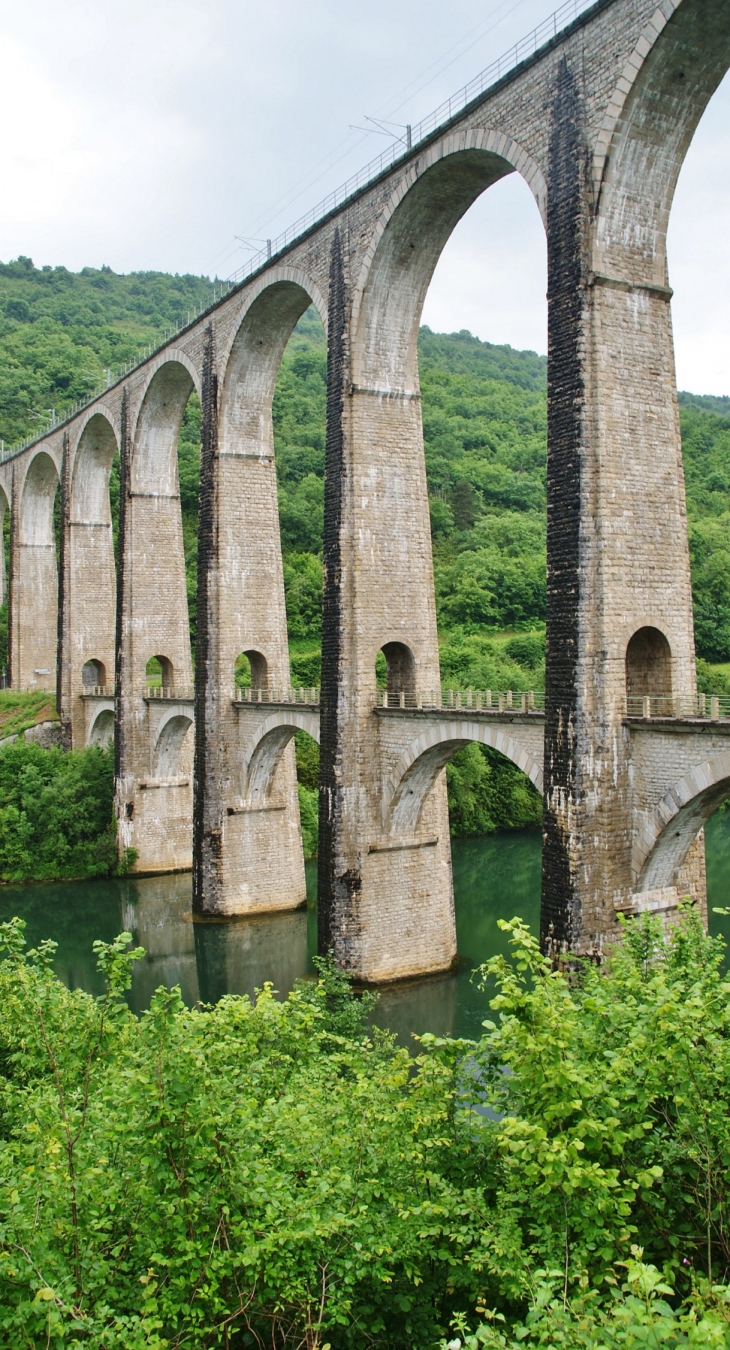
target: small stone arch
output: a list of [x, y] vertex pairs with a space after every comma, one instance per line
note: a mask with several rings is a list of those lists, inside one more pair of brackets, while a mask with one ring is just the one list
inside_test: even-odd
[[539, 792], [543, 792], [543, 768], [533, 752], [520, 743], [508, 730], [488, 723], [460, 721], [445, 721], [429, 727], [404, 752], [390, 777], [385, 801], [384, 824], [394, 833], [412, 834], [417, 826], [425, 799], [441, 771], [461, 748], [472, 741], [487, 745], [503, 754], [525, 773]]
[[101, 660], [97, 658], [91, 658], [84, 662], [82, 669], [82, 687], [84, 690], [107, 686], [107, 671], [105, 663]]
[[184, 742], [193, 722], [191, 717], [173, 710], [160, 726], [153, 754], [153, 776], [159, 780], [173, 779], [178, 776], [180, 758]]
[[726, 751], [691, 770], [666, 793], [638, 834], [633, 848], [632, 867], [638, 892], [672, 886], [693, 841], [717, 808], [730, 794], [730, 751]]
[[248, 747], [245, 758], [245, 769], [244, 796], [249, 801], [261, 802], [267, 797], [277, 768], [286, 747], [299, 730], [307, 732], [318, 744], [320, 739], [319, 714], [313, 711], [297, 711], [293, 709], [272, 714], [261, 723], [255, 739]]
[[172, 661], [167, 656], [155, 653], [147, 660], [145, 672], [148, 683], [153, 672], [150, 671], [150, 665], [153, 660], [159, 663], [161, 672], [161, 687], [166, 690], [172, 690], [174, 687], [174, 667]]
[[242, 656], [246, 658], [250, 671], [251, 688], [255, 690], [264, 690], [269, 688], [269, 666], [266, 657], [259, 651], [252, 649], [247, 649], [239, 654], [234, 665], [234, 683], [236, 679], [237, 669]]
[[89, 735], [88, 746], [98, 746], [105, 748], [109, 746], [113, 739], [114, 733], [115, 716], [112, 709], [107, 708], [99, 711], [94, 720]]
[[386, 665], [386, 691], [388, 696], [393, 695], [393, 701], [396, 703], [401, 694], [414, 695], [416, 691], [416, 664], [413, 652], [407, 644], [399, 641], [390, 641], [383, 644], [379, 650], [385, 659]]
[[664, 633], [654, 626], [643, 626], [633, 633], [627, 645], [625, 660], [626, 690], [628, 699], [649, 696], [656, 698], [672, 699], [672, 656], [670, 644]]

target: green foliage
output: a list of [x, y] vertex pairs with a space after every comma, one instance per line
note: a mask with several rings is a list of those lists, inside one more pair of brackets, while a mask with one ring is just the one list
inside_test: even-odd
[[364, 1023], [373, 999], [357, 1000], [330, 960], [321, 964], [319, 978], [278, 1003], [267, 986], [253, 1006], [247, 998], [228, 997], [207, 1011], [185, 1009], [177, 990], [158, 989], [147, 1013], [137, 1020], [119, 998], [132, 973], [127, 934], [99, 953], [110, 983], [104, 999], [66, 990], [51, 974], [52, 943], [26, 955], [17, 921], [0, 929], [7, 957], [0, 967], [0, 1335], [6, 1347], [84, 1346], [92, 1350], [266, 1344], [276, 1347], [377, 1344], [426, 1345], [434, 1341], [453, 1259], [460, 1264], [459, 1243], [445, 1233], [442, 1242], [427, 1237], [451, 1215], [464, 1159], [450, 1160], [452, 1143], [464, 1133], [454, 1119], [453, 1100], [462, 1050], [456, 1045], [429, 1052], [416, 1063], [384, 1033], [367, 1036]]
[[451, 561], [438, 561], [435, 570], [437, 604], [440, 621], [445, 629], [459, 625], [472, 632], [483, 628], [528, 627], [545, 618], [546, 575], [544, 518], [540, 515], [504, 511], [501, 515], [484, 515], [464, 539], [459, 554]]
[[305, 732], [297, 732], [295, 736], [295, 746], [300, 815], [305, 858], [316, 855], [318, 848], [318, 798], [319, 776], [319, 747], [316, 741]]
[[699, 655], [711, 661], [726, 661], [730, 659], [730, 607], [727, 600], [730, 577], [730, 400], [682, 394], [680, 398], [682, 440], [689, 518], [690, 549], [697, 649]]
[[161, 339], [163, 327], [185, 319], [188, 311], [212, 299], [213, 283], [205, 278], [149, 272], [119, 276], [106, 267], [73, 273], [62, 267], [37, 269], [29, 258], [0, 265], [0, 433], [7, 445], [31, 432], [46, 420], [46, 410], [55, 407], [58, 412], [89, 393], [104, 377], [104, 372], [134, 358], [142, 345]]
[[439, 648], [443, 687], [457, 689], [504, 690], [511, 689], [516, 692], [544, 688], [544, 634], [540, 632], [521, 634], [506, 641], [480, 632], [456, 630], [445, 636]]
[[44, 750], [35, 745], [18, 742], [0, 750], [0, 881], [20, 881], [110, 875], [116, 868], [115, 834], [112, 822], [113, 786], [113, 760], [110, 754], [96, 747], [69, 753], [56, 749]]
[[447, 767], [447, 775], [450, 833], [457, 837], [488, 834], [498, 830], [540, 826], [542, 821], [542, 799], [526, 775], [500, 753], [486, 746], [473, 743], [461, 749]]
[[318, 849], [318, 791], [306, 786], [300, 781], [298, 785], [298, 796], [302, 837], [304, 857], [309, 858], [316, 856]]
[[255, 1000], [229, 996], [209, 1009], [185, 1009], [178, 990], [157, 989], [148, 1012], [136, 1019], [123, 1001], [137, 956], [128, 933], [95, 949], [108, 991], [100, 998], [66, 988], [52, 974], [53, 942], [26, 953], [20, 920], [0, 926], [0, 1331], [7, 1350], [52, 1346], [112, 1350], [269, 1345], [273, 1350], [462, 1349], [608, 1350], [690, 1346], [730, 1348], [727, 1215], [730, 1178], [730, 984], [721, 972], [724, 950], [687, 911], [668, 940], [652, 918], [629, 924], [622, 944], [604, 967], [577, 962], [552, 970], [521, 921], [507, 923], [513, 958], [495, 957], [483, 970], [496, 1016], [478, 1044], [424, 1036], [416, 1058], [368, 1023], [374, 997], [357, 998], [330, 958], [318, 963], [318, 980], [300, 983], [285, 1002], [266, 987]]
[[6, 689], [0, 691], [0, 739], [19, 734], [42, 721], [58, 721], [58, 716], [55, 703], [55, 695], [47, 690], [40, 690], [29, 692]]
[[295, 640], [321, 636], [322, 574], [322, 564], [320, 558], [308, 553], [291, 553], [283, 559], [283, 565], [288, 631]]
[[[470, 1256], [486, 1275], [490, 1296], [535, 1299], [535, 1275], [542, 1283], [539, 1305], [516, 1339], [539, 1345], [622, 1345], [621, 1324], [641, 1321], [630, 1297], [643, 1290], [649, 1310], [656, 1295], [677, 1293], [680, 1298], [705, 1290], [711, 1307], [720, 1308], [719, 1340], [699, 1339], [695, 1344], [730, 1344], [730, 1313], [723, 1290], [708, 1294], [724, 1278], [730, 1256], [726, 1227], [730, 1188], [730, 985], [722, 972], [723, 942], [705, 936], [701, 921], [688, 907], [679, 926], [665, 940], [660, 921], [647, 916], [626, 926], [625, 937], [604, 969], [585, 961], [576, 973], [552, 971], [526, 927], [517, 919], [508, 926], [515, 956], [512, 964], [497, 956], [481, 972], [500, 991], [490, 1004], [500, 1015], [476, 1054], [477, 1078], [491, 1111], [499, 1118], [500, 1193], [495, 1203], [495, 1222], [483, 1239], [483, 1254]], [[626, 1263], [630, 1273], [618, 1307], [611, 1310], [616, 1340], [601, 1340], [599, 1311], [605, 1295], [614, 1303], [618, 1271]], [[560, 1319], [595, 1316], [594, 1340], [575, 1327], [561, 1339]], [[662, 1344], [644, 1329], [643, 1336], [633, 1328], [628, 1344]], [[662, 1305], [655, 1303], [651, 1316], [661, 1322]], [[645, 1252], [650, 1265], [635, 1264]]]

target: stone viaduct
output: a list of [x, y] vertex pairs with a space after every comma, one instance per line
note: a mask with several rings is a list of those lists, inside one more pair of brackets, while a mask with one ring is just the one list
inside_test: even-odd
[[[730, 790], [730, 719], [701, 717], [697, 703], [685, 502], [675, 382], [666, 235], [675, 184], [695, 127], [730, 62], [730, 6], [720, 0], [602, 0], [267, 261], [228, 295], [83, 410], [0, 465], [0, 506], [11, 511], [10, 632], [12, 684], [57, 686], [60, 716], [73, 746], [115, 737], [119, 847], [136, 848], [141, 872], [193, 866], [195, 912], [220, 916], [296, 907], [305, 896], [292, 738], [300, 727], [321, 743], [319, 939], [354, 976], [378, 982], [447, 968], [456, 955], [444, 765], [463, 743], [481, 739], [513, 759], [544, 792], [543, 939], [548, 946], [598, 947], [616, 932], [616, 909], [669, 906], [684, 891], [704, 902], [703, 823]], [[476, 198], [507, 173], [522, 174], [542, 215], [548, 245], [549, 381], [547, 670], [544, 711], [443, 706], [423, 693], [440, 685], [416, 344], [421, 310], [432, 273], [452, 229]], [[281, 356], [297, 319], [315, 304], [328, 333], [328, 416], [325, 492], [322, 694], [300, 695], [290, 687], [271, 413]], [[196, 658], [191, 662], [176, 452], [182, 413], [194, 389], [203, 409]], [[120, 454], [119, 562], [115, 569], [108, 487], [112, 457]], [[250, 657], [253, 690], [249, 700], [234, 695], [234, 663], [242, 651]], [[376, 699], [374, 663], [380, 649], [388, 662], [388, 697]], [[147, 662], [159, 657], [162, 688], [146, 687]], [[54, 542], [53, 509], [60, 483], [60, 559]]]

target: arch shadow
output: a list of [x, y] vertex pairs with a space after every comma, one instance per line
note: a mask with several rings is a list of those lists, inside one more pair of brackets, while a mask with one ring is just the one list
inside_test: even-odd
[[242, 794], [249, 801], [264, 801], [268, 795], [283, 752], [297, 731], [305, 731], [319, 744], [320, 737], [318, 712], [292, 709], [273, 713], [262, 722], [255, 737], [247, 749], [244, 760], [244, 790]]
[[173, 711], [163, 723], [159, 731], [153, 754], [153, 777], [163, 780], [178, 777], [180, 758], [184, 742], [193, 723], [192, 717]]
[[640, 832], [634, 846], [632, 864], [638, 892], [672, 886], [692, 843], [714, 812], [730, 795], [730, 751], [726, 751], [691, 770], [665, 794]]
[[543, 766], [530, 751], [506, 731], [497, 726], [475, 722], [451, 722], [443, 721], [423, 732], [404, 752], [391, 776], [384, 804], [384, 825], [394, 833], [412, 833], [416, 830], [426, 797], [443, 769], [461, 748], [473, 741], [497, 750], [524, 772], [539, 792], [543, 791]]
[[115, 715], [111, 709], [102, 709], [95, 718], [90, 731], [88, 741], [89, 746], [98, 746], [105, 748], [109, 746], [113, 740], [114, 734]]

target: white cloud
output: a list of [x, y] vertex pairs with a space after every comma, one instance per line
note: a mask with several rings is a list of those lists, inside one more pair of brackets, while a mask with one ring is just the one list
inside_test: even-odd
[[674, 293], [672, 305], [678, 386], [700, 393], [730, 394], [730, 137], [730, 76], [725, 79], [706, 110], [689, 151], [678, 182], [668, 233], [669, 274]]
[[[3, 210], [0, 216], [0, 259], [29, 253], [37, 263], [63, 263], [72, 268], [105, 262], [121, 272], [137, 268], [229, 273], [244, 259], [235, 234], [274, 235], [380, 150], [386, 141], [347, 130], [368, 112], [414, 122], [550, 13], [555, 0], [452, 0], [315, 0], [267, 0], [115, 0], [105, 8], [86, 0], [0, 0], [0, 35], [5, 123], [0, 152]], [[449, 331], [467, 327], [485, 339], [545, 351], [545, 238], [525, 183], [515, 175], [486, 192], [457, 227], [439, 263], [426, 303], [425, 322]], [[701, 123], [679, 183], [669, 240], [679, 386], [714, 392], [730, 392], [730, 265], [726, 243], [730, 218], [730, 151], [725, 132], [730, 112], [730, 81], [726, 81]]]
[[471, 208], [457, 226], [441, 256], [429, 288], [424, 309], [424, 322], [436, 331], [452, 331], [465, 327], [481, 339], [545, 353], [547, 349], [546, 242], [544, 227], [530, 190], [520, 175], [512, 174], [489, 189]]

